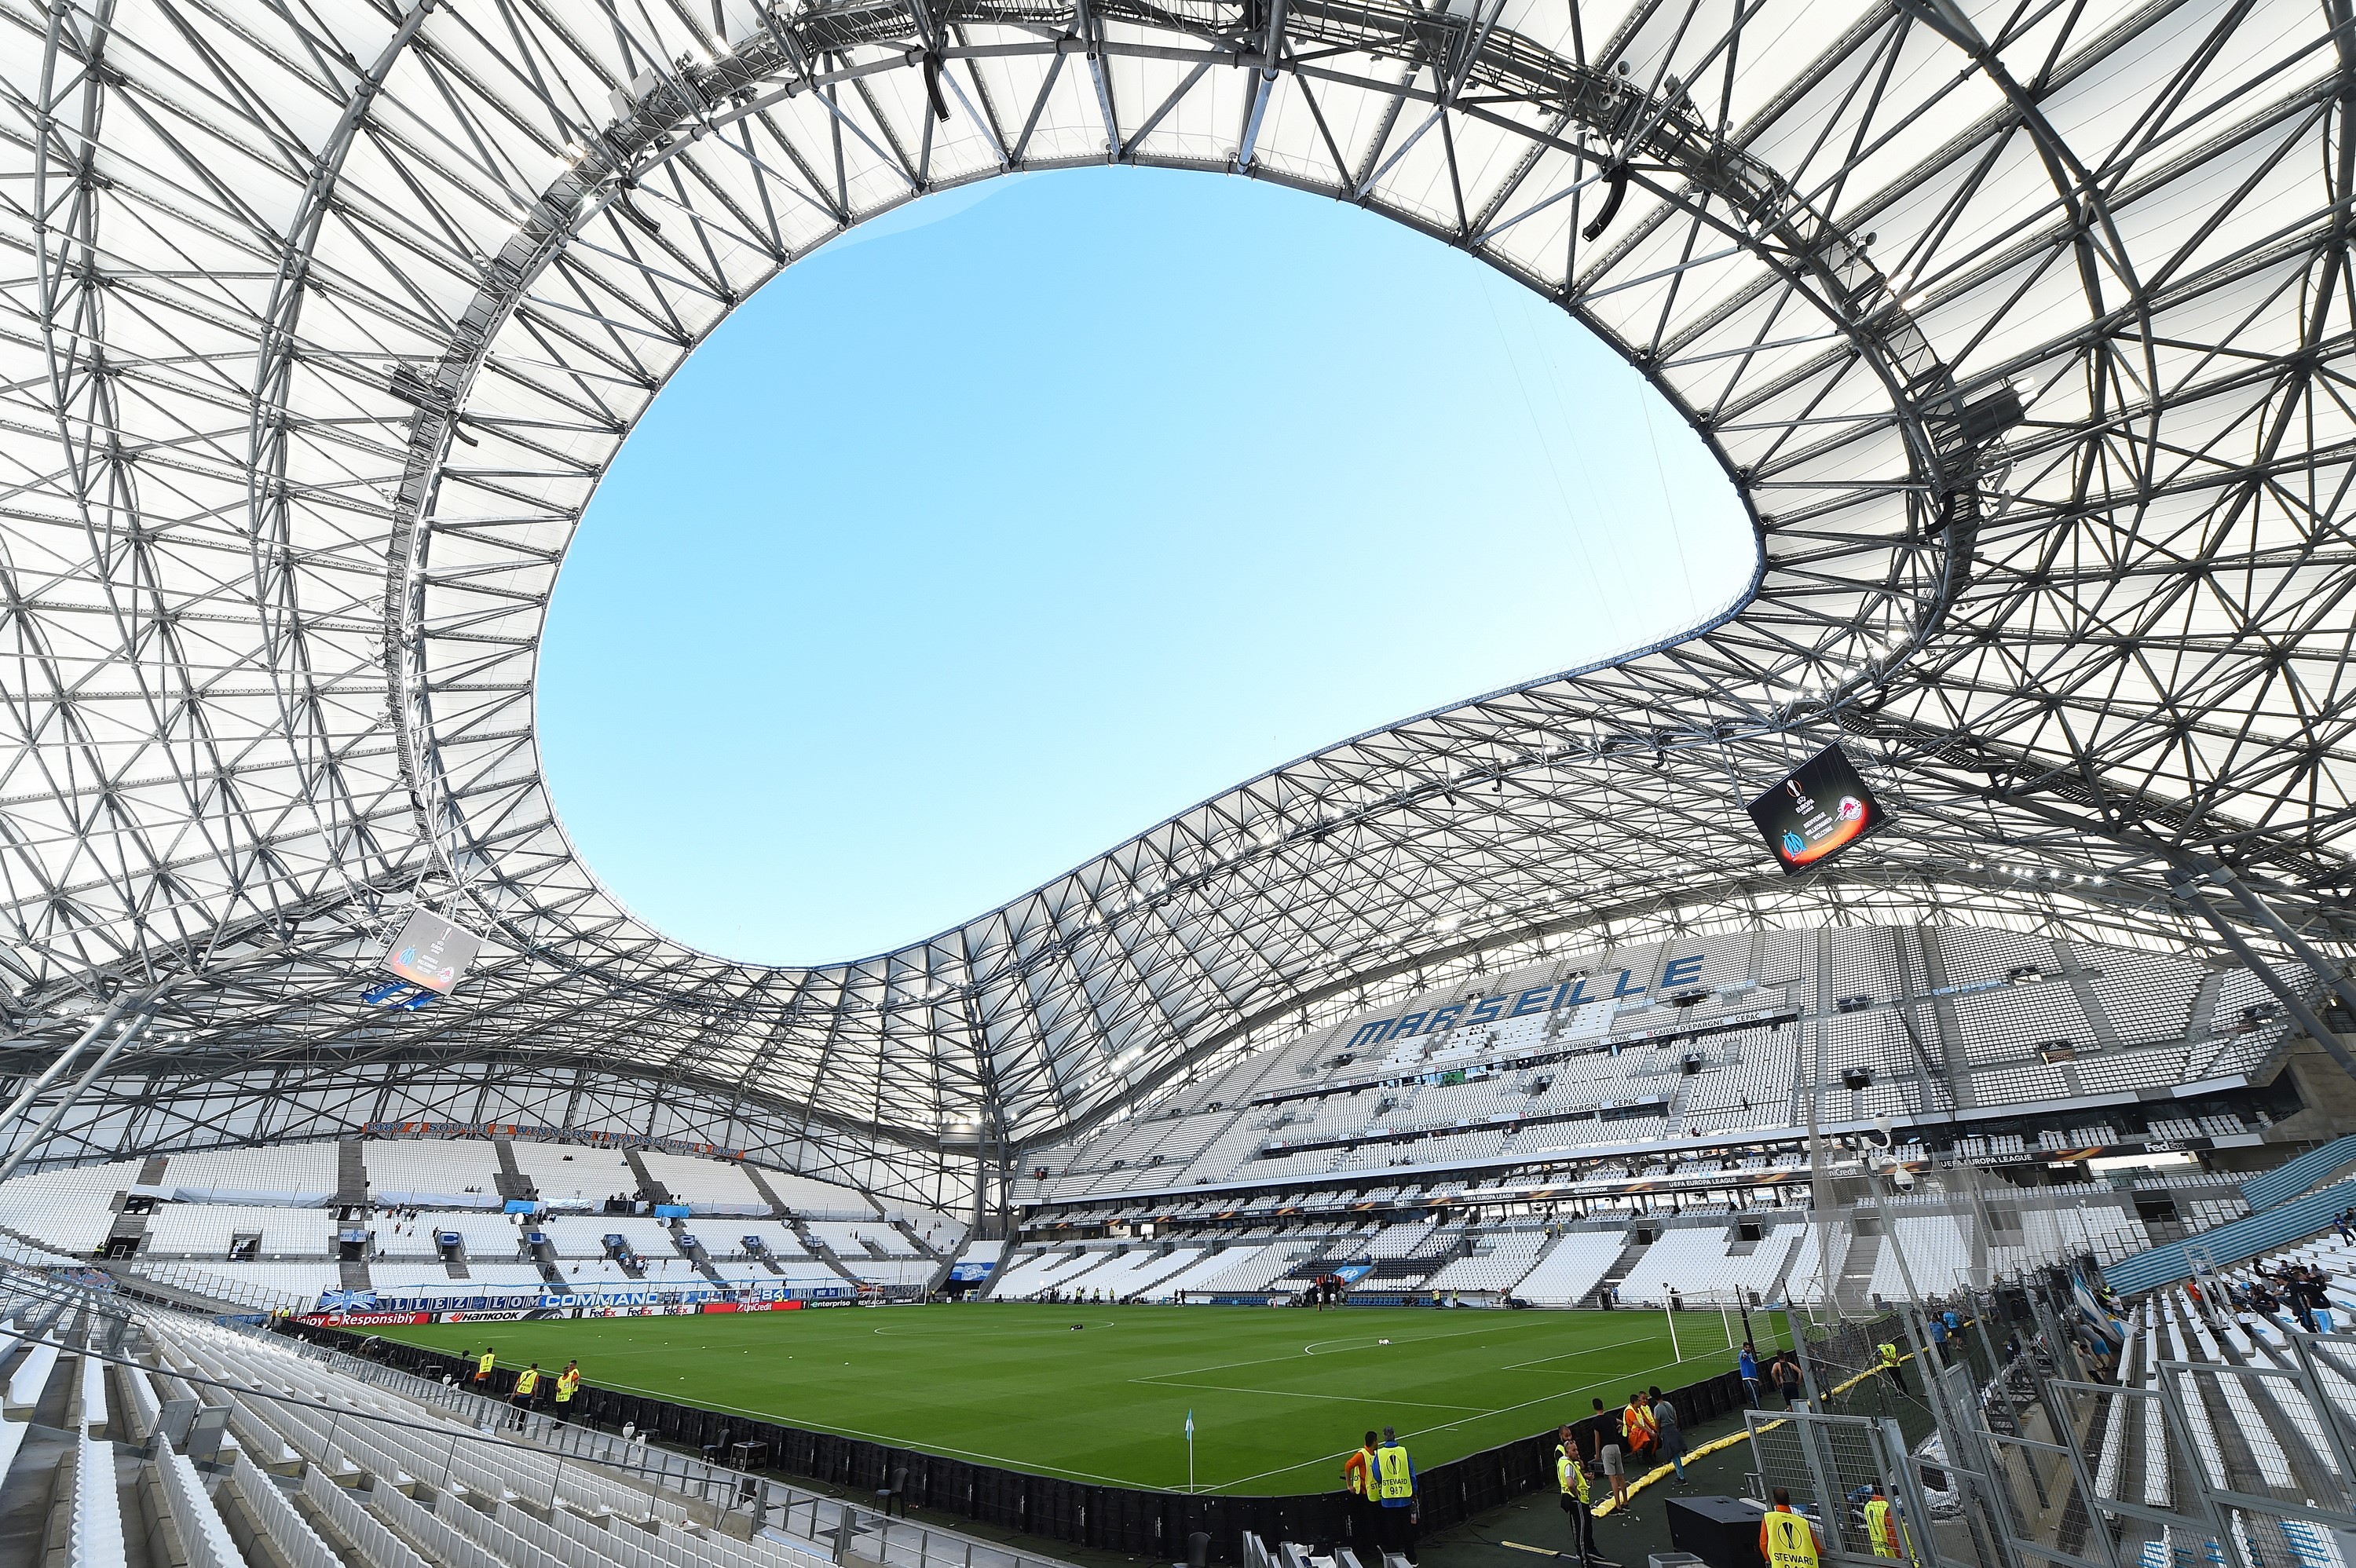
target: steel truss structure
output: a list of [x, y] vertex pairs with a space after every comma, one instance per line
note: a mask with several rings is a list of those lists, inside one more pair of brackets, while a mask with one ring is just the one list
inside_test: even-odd
[[[1982, 910], [2170, 941], [2274, 930], [2201, 882], [2257, 896], [2329, 955], [2350, 942], [2350, 455], [2351, 27], [2347, 0], [0, 0], [5, 292], [0, 292], [0, 903], [13, 1069], [92, 1097], [48, 1119], [80, 1153], [242, 1135], [208, 1105], [371, 1106], [577, 1094], [790, 1157], [860, 1162], [909, 1191], [962, 1191], [975, 1160], [1112, 1114], [1183, 1069], [1393, 974], [1527, 949], [1569, 931]], [[928, 191], [1006, 172], [1107, 162], [1237, 173], [1371, 208], [1512, 273], [1613, 344], [1698, 431], [1751, 507], [1760, 555], [1753, 592], [1727, 619], [1673, 644], [1410, 719], [1273, 770], [959, 927], [865, 961], [805, 969], [720, 962], [648, 930], [600, 888], [570, 848], [540, 777], [531, 690], [541, 616], [571, 531], [620, 441], [689, 351], [776, 271], [857, 223]], [[1785, 886], [1756, 846], [1738, 802], [1835, 736], [1869, 764], [1899, 822], [1846, 864]], [[487, 936], [487, 958], [450, 1003], [390, 1017], [359, 998], [394, 922], [421, 901]]]

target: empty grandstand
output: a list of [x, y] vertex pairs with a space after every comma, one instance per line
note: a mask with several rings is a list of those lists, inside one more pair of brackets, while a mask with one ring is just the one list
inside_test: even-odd
[[[2344, 1265], [2356, 1103], [2349, 357], [2356, 51], [2344, 7], [2302, 5], [494, 5], [48, 2], [8, 10], [0, 523], [0, 1481], [56, 1476], [34, 1550], [71, 1568], [765, 1568], [1005, 1561], [961, 1536], [888, 1538], [839, 1500], [772, 1498], [736, 1412], [632, 1392], [674, 1447], [550, 1431], [438, 1383], [248, 1332], [268, 1321], [587, 1320], [930, 1299], [1114, 1302], [1163, 1325], [1266, 1302], [1590, 1308], [1761, 1312], [1861, 1378], [1903, 1337], [1945, 1455], [1927, 1459], [1825, 1390], [1753, 1458], [1841, 1535], [1856, 1485], [1895, 1488], [1938, 1567], [2339, 1568], [2356, 1532], [2347, 1290], [2263, 1264]], [[998, 907], [884, 953], [819, 965], [734, 963], [650, 930], [575, 855], [542, 780], [534, 680], [564, 553], [614, 454], [690, 354], [783, 269], [906, 202], [1000, 175], [1105, 163], [1227, 173], [1335, 198], [1473, 255], [1575, 317], [1701, 445], [1752, 525], [1750, 587], [1679, 634], [1361, 732], [1216, 793]], [[1488, 571], [1577, 576], [1569, 559], [1471, 562], [1442, 536], [1330, 644], [1452, 635]], [[1232, 447], [1258, 464], [1411, 464], [1471, 483], [1409, 412], [1377, 407], [1348, 450], [1305, 452], [1280, 400], [1242, 389]], [[874, 694], [876, 723], [916, 723], [946, 686], [984, 705], [1056, 700], [1055, 672], [975, 660]], [[919, 462], [937, 418], [1032, 434], [1018, 386], [931, 387], [896, 420]], [[1140, 598], [1070, 606], [1068, 659], [1187, 612]], [[1162, 1497], [1123, 1555], [1180, 1561], [1203, 1504]], [[1265, 304], [1240, 266], [1215, 311], [1250, 368]], [[868, 1463], [888, 1508], [895, 1464], [839, 1423], [795, 1462]], [[1007, 1530], [1073, 1529], [1088, 1509], [1011, 1487]], [[1221, 1560], [1299, 1561], [1219, 1515]], [[1108, 419], [1159, 395], [1144, 372], [1105, 377]], [[1118, 309], [1119, 276], [1086, 277], [1089, 324]], [[805, 737], [826, 766], [861, 753], [857, 732]], [[945, 1335], [991, 1307], [895, 1315]], [[1832, 837], [1775, 829], [1803, 799]], [[1426, 328], [1411, 299], [1367, 341]], [[926, 309], [1007, 308], [949, 286]]]

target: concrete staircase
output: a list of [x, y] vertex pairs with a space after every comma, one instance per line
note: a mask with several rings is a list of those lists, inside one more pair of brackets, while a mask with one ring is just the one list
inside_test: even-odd
[[108, 1249], [112, 1250], [116, 1243], [126, 1242], [131, 1243], [127, 1251], [135, 1253], [139, 1249], [138, 1243], [143, 1240], [149, 1215], [143, 1212], [124, 1212], [117, 1211], [112, 1217], [107, 1238]]
[[1600, 1305], [1609, 1298], [1609, 1293], [1625, 1279], [1652, 1243], [1634, 1240], [1633, 1230], [1617, 1257], [1585, 1301], [1590, 1305]]
[[1869, 1229], [1860, 1226], [1855, 1228], [1834, 1293], [1836, 1303], [1845, 1309], [1863, 1309], [1869, 1305], [1870, 1284], [1885, 1241], [1879, 1225]]
[[859, 1278], [845, 1267], [830, 1248], [799, 1221], [793, 1221], [793, 1227], [796, 1236], [813, 1258], [821, 1263], [845, 1280], [855, 1285], [860, 1283]]
[[528, 1179], [523, 1176], [514, 1158], [511, 1141], [504, 1136], [496, 1136], [492, 1141], [500, 1168], [495, 1179], [496, 1190], [503, 1200], [528, 1200], [537, 1198], [536, 1189]]
[[681, 1254], [688, 1258], [698, 1273], [712, 1284], [724, 1286], [726, 1283], [717, 1271], [701, 1241], [680, 1228], [678, 1221], [674, 1221], [672, 1228], [675, 1244]]
[[137, 1179], [137, 1184], [143, 1186], [155, 1186], [162, 1182], [169, 1163], [168, 1156], [151, 1155], [144, 1161]]
[[893, 1229], [909, 1242], [919, 1256], [939, 1260], [943, 1257], [937, 1250], [926, 1243], [910, 1223], [905, 1220], [889, 1221]]
[[[975, 1232], [969, 1229], [956, 1248], [947, 1254], [939, 1256], [937, 1265], [927, 1283], [927, 1293], [937, 1295], [946, 1287], [952, 1271], [972, 1247], [976, 1239]], [[1001, 1247], [1003, 1243], [993, 1241], [985, 1244], [992, 1248]]]
[[373, 1288], [368, 1260], [355, 1259], [339, 1260], [339, 1284], [346, 1290], [366, 1290]]
[[530, 1258], [537, 1267], [544, 1283], [556, 1294], [571, 1294], [572, 1288], [563, 1274], [552, 1243], [543, 1239], [530, 1247]]
[[759, 1168], [747, 1161], [739, 1166], [763, 1200], [770, 1205], [773, 1217], [783, 1219], [788, 1214], [788, 1208], [776, 1191], [768, 1183]]
[[361, 1206], [368, 1202], [368, 1183], [361, 1140], [358, 1138], [339, 1139], [337, 1151], [338, 1175], [336, 1201], [340, 1206]]
[[654, 1177], [637, 1149], [626, 1149], [622, 1152], [626, 1163], [638, 1181], [641, 1196], [650, 1202], [657, 1204], [669, 1204], [672, 1200], [669, 1189]]

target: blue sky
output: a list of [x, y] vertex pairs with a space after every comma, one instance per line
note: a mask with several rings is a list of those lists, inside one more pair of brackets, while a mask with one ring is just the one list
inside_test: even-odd
[[1366, 212], [1244, 179], [1106, 168], [999, 180], [922, 201], [830, 245], [752, 298], [687, 364], [625, 445], [567, 555], [542, 647], [538, 703], [546, 771], [565, 827], [596, 874], [637, 912], [679, 940], [734, 958], [809, 963], [863, 955], [919, 939], [999, 904], [1207, 795], [1364, 729], [1652, 641], [1720, 612], [1746, 585], [1754, 553], [1735, 493], [1684, 423], [1584, 328], [1485, 266]]

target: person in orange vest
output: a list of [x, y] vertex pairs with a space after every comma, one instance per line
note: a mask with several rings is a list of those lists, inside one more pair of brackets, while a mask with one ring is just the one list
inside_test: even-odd
[[1348, 1492], [1348, 1507], [1354, 1545], [1361, 1553], [1375, 1552], [1379, 1520], [1377, 1516], [1376, 1451], [1378, 1445], [1377, 1435], [1370, 1429], [1365, 1433], [1362, 1445], [1346, 1458], [1342, 1472]]
[[1657, 1440], [1657, 1424], [1644, 1392], [1639, 1392], [1631, 1395], [1622, 1416], [1622, 1427], [1631, 1462], [1641, 1462], [1650, 1455]]
[[1773, 1505], [1762, 1518], [1759, 1538], [1760, 1552], [1765, 1568], [1820, 1568], [1820, 1547], [1813, 1523], [1792, 1508], [1788, 1489], [1780, 1487], [1773, 1489]]

